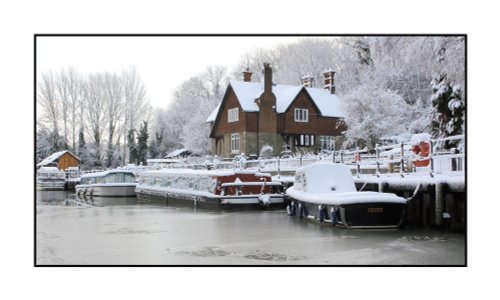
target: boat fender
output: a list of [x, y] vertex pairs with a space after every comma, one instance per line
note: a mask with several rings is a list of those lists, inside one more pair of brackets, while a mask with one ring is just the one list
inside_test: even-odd
[[294, 201], [292, 201], [291, 206], [291, 215], [295, 215], [294, 216], [296, 215], [296, 205]]
[[335, 226], [337, 221], [336, 215], [336, 211], [334, 207], [332, 207], [330, 211], [330, 217], [332, 224], [332, 226]]
[[258, 197], [260, 203], [262, 203], [260, 204], [266, 207], [269, 207], [271, 203], [270, 198], [270, 196], [266, 194], [262, 194]]
[[320, 206], [319, 204], [318, 209], [318, 219], [320, 223], [323, 223], [324, 219], [324, 209], [321, 204]]
[[304, 215], [304, 207], [302, 203], [299, 203], [298, 206], [298, 212], [299, 218], [302, 218]]
[[290, 205], [287, 205], [286, 209], [287, 211], [287, 213], [290, 217], [291, 215], [291, 210]]

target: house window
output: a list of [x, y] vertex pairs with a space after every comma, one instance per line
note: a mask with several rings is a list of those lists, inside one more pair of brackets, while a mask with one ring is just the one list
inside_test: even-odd
[[335, 143], [334, 136], [320, 136], [320, 142], [321, 150], [333, 150], [334, 148]]
[[294, 110], [294, 118], [295, 122], [308, 122], [308, 109], [305, 109], [297, 108], [295, 109]]
[[231, 134], [231, 152], [234, 152], [239, 153], [240, 149], [240, 134], [238, 133], [235, 133]]
[[315, 136], [313, 135], [307, 135], [301, 134], [303, 135], [298, 135], [294, 137], [294, 142], [295, 146], [306, 146], [304, 147], [314, 146], [315, 144]]
[[228, 122], [235, 122], [239, 120], [239, 108], [233, 108], [228, 110]]

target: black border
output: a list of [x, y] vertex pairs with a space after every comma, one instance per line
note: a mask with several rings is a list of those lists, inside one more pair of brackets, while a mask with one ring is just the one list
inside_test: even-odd
[[[389, 34], [385, 33], [381, 34], [320, 34], [316, 33], [300, 34], [292, 34], [288, 33], [276, 34], [264, 34], [260, 33], [240, 34], [215, 34], [197, 33], [175, 34], [115, 34], [111, 33], [97, 34], [85, 34], [34, 33], [34, 73], [33, 91], [34, 103], [34, 121], [33, 134], [34, 148], [33, 159], [34, 163], [33, 168], [34, 216], [34, 233], [33, 237], [34, 247], [34, 267], [177, 267], [273, 267], [378, 267], [390, 267], [394, 268], [403, 267], [468, 267], [468, 194], [467, 185], [468, 161], [467, 157], [468, 145], [467, 133], [468, 123], [468, 112], [467, 108], [468, 90], [467, 88], [468, 84], [468, 43], [467, 34], [438, 34], [434, 33], [430, 34]], [[464, 37], [465, 73], [464, 99], [465, 105], [465, 129], [464, 133], [465, 147], [465, 202], [464, 206], [465, 212], [465, 235], [464, 250], [465, 260], [463, 265], [278, 265], [261, 265], [257, 264], [249, 265], [124, 265], [109, 265], [105, 264], [99, 265], [41, 265], [37, 264], [37, 242], [36, 233], [37, 226], [36, 191], [36, 130], [37, 112], [36, 107], [37, 85], [37, 38], [40, 37], [353, 37], [355, 36], [364, 36], [368, 37], [389, 36], [421, 37], [432, 36], [447, 36]]]

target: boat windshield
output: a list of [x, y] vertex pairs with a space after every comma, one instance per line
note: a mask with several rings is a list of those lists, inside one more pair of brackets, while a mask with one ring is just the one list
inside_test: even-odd
[[135, 182], [135, 178], [133, 174], [129, 173], [110, 173], [112, 174], [108, 174], [105, 178], [105, 183], [133, 183]]

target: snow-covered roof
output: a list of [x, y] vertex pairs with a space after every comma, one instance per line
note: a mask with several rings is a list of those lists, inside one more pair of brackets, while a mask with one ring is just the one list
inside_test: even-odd
[[[255, 101], [258, 98], [262, 95], [264, 88], [262, 83], [246, 82], [234, 80], [230, 80], [229, 83], [235, 93], [243, 111], [250, 112], [255, 112], [259, 111], [259, 108]], [[339, 98], [335, 94], [331, 94], [328, 90], [320, 88], [305, 88], [320, 111], [323, 116], [328, 117], [344, 117], [344, 114], [340, 106]], [[301, 86], [281, 85], [273, 85], [272, 91], [276, 98], [277, 105], [276, 109], [277, 113], [283, 113], [287, 110], [301, 90], [305, 87]], [[205, 122], [214, 122], [221, 105], [219, 105], [210, 115]]]
[[165, 176], [218, 176], [216, 177], [223, 176], [231, 176], [241, 174], [253, 174], [256, 176], [272, 176], [268, 173], [263, 173], [253, 170], [204, 170], [182, 169], [175, 169], [165, 168], [165, 169], [146, 171], [140, 174], [142, 176], [146, 175]]
[[357, 192], [351, 172], [348, 166], [341, 164], [323, 163], [316, 163], [297, 169], [295, 182], [293, 186], [286, 191], [289, 196], [295, 199], [311, 203], [336, 205], [360, 203], [380, 202], [399, 203], [406, 203], [406, 200], [392, 193], [364, 192]]
[[207, 123], [215, 121], [217, 114], [220, 108], [220, 103], [212, 112], [208, 117], [205, 122], [207, 122]]
[[181, 149], [178, 149], [171, 152], [166, 155], [165, 158], [171, 158], [176, 157], [184, 153], [190, 151], [184, 148]]
[[[65, 151], [60, 151], [52, 154], [43, 160], [38, 164], [37, 163], [37, 167], [42, 166], [44, 166], [54, 162], [55, 161], [67, 152], [71, 154], [72, 153], [67, 150], [63, 150]], [[76, 156], [74, 157], [78, 159]], [[72, 155], [74, 156], [73, 153]]]
[[85, 174], [80, 177], [82, 178], [103, 177], [109, 175], [109, 174], [120, 173], [130, 174], [135, 176], [133, 172], [131, 171], [115, 169], [116, 170], [111, 170], [99, 172]]
[[38, 169], [38, 173], [62, 173], [62, 171], [61, 171], [56, 167], [41, 167]]

